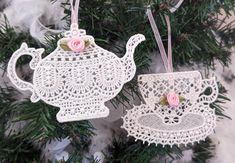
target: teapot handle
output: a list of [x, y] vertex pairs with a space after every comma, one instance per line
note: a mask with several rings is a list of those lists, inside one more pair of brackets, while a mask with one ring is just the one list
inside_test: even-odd
[[14, 52], [9, 61], [7, 69], [8, 76], [10, 80], [18, 89], [23, 90], [30, 90], [32, 93], [31, 100], [32, 102], [36, 102], [40, 100], [40, 99], [36, 92], [34, 87], [31, 83], [21, 80], [16, 73], [16, 65], [17, 61], [21, 56], [25, 55], [29, 55], [33, 58], [32, 59], [29, 64], [29, 65], [31, 69], [35, 69], [41, 59], [41, 55], [44, 51], [44, 49], [40, 48], [41, 49], [28, 48], [27, 44], [26, 43], [22, 43], [21, 48]]
[[[201, 94], [203, 95], [201, 95], [199, 100], [205, 102], [209, 104], [213, 102], [217, 99], [219, 92], [217, 83], [215, 78], [214, 77], [211, 79], [204, 79], [202, 82], [202, 87]], [[211, 90], [210, 94], [208, 95], [205, 94], [206, 89], [207, 89], [210, 88]]]

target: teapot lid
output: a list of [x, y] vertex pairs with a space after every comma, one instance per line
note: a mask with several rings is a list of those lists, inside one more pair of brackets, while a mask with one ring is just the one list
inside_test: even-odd
[[72, 23], [70, 27], [70, 30], [65, 32], [64, 34], [65, 38], [75, 38], [83, 36], [87, 35], [86, 34], [86, 30], [82, 29], [80, 29], [78, 28], [78, 24], [76, 23]]

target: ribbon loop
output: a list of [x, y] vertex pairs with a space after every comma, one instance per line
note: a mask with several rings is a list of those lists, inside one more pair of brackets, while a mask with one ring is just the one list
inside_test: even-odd
[[171, 30], [169, 16], [165, 15], [166, 23], [167, 23], [168, 35], [168, 56], [167, 56], [161, 37], [159, 31], [155, 22], [154, 19], [153, 15], [151, 11], [150, 7], [148, 7], [147, 12], [148, 17], [152, 30], [154, 34], [154, 36], [158, 45], [162, 60], [163, 60], [163, 63], [166, 70], [166, 72], [173, 72], [172, 57], [172, 53], [171, 36]]
[[70, 0], [71, 10], [71, 24], [78, 24], [78, 12], [79, 8], [80, 0], [76, 0], [75, 5], [74, 7], [73, 2], [73, 0]]

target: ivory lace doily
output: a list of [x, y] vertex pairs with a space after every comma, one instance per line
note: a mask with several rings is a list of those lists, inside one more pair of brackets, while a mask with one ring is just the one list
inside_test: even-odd
[[[127, 130], [129, 136], [132, 136], [145, 142], [165, 145], [177, 145], [197, 142], [204, 139], [213, 132], [216, 125], [216, 118], [214, 109], [211, 109], [209, 105], [217, 99], [218, 93], [218, 87], [215, 79], [202, 79], [201, 74], [197, 71], [191, 71], [187, 72], [181, 72], [158, 74], [141, 75], [137, 77], [141, 93], [146, 103], [139, 106], [134, 106], [134, 108], [127, 111], [127, 114], [123, 118], [124, 123], [122, 127]], [[173, 91], [185, 98], [176, 108], [168, 105], [161, 105], [159, 102], [162, 96], [172, 91]]]

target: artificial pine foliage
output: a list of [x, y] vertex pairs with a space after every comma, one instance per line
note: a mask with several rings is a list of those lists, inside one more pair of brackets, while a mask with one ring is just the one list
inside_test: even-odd
[[[167, 44], [167, 31], [165, 22], [162, 15], [167, 13], [170, 17], [172, 29], [173, 55], [174, 66], [187, 65], [189, 66], [195, 63], [203, 64], [209, 69], [214, 67], [214, 60], [218, 60], [223, 66], [227, 66], [230, 61], [230, 53], [229, 48], [234, 44], [235, 28], [231, 23], [221, 27], [222, 22], [218, 19], [218, 15], [223, 9], [228, 17], [234, 9], [235, 5], [235, 0], [185, 0], [179, 9], [173, 14], [168, 11], [169, 0], [151, 0], [147, 1], [141, 0], [81, 0], [79, 15], [80, 28], [86, 29], [88, 34], [93, 35], [96, 39], [97, 44], [121, 56], [125, 53], [125, 44], [129, 37], [136, 33], [143, 33], [146, 37], [146, 41], [137, 48], [135, 55], [135, 60], [138, 70], [137, 74], [147, 70], [151, 62], [150, 55], [154, 51], [158, 50], [149, 23], [145, 14], [147, 5], [151, 5], [156, 21], [165, 44]], [[20, 93], [6, 83], [6, 85], [1, 85], [0, 92], [0, 158], [3, 163], [15, 162], [20, 163], [27, 162], [40, 162], [40, 154], [44, 144], [50, 140], [64, 138], [68, 136], [72, 139], [72, 143], [73, 151], [70, 158], [67, 162], [81, 162], [84, 149], [89, 145], [89, 138], [92, 134], [92, 127], [88, 121], [59, 124], [54, 117], [58, 109], [40, 102], [34, 104], [25, 99], [19, 101]], [[182, 150], [187, 149], [184, 147], [166, 147], [150, 145], [149, 146], [139, 141], [135, 142], [132, 138], [122, 138], [118, 140], [115, 139], [109, 150], [107, 157], [107, 162], [149, 163], [150, 161], [157, 162], [169, 162], [182, 157]], [[22, 42], [28, 43], [30, 47], [46, 47], [46, 55], [53, 51], [60, 36], [54, 36], [47, 39], [47, 45], [43, 45], [37, 41], [30, 37], [29, 33], [17, 33], [6, 23], [0, 28], [0, 61], [3, 75], [5, 74], [6, 66], [9, 58], [14, 51], [19, 48]], [[209, 139], [204, 142], [187, 147], [193, 149], [194, 155], [193, 160], [196, 162], [204, 162], [212, 156], [210, 151], [214, 146]], [[126, 106], [129, 102], [128, 96], [139, 95], [136, 79], [127, 84], [118, 97], [111, 101], [118, 109], [119, 104]], [[220, 93], [218, 100], [211, 105], [219, 117], [227, 117], [223, 112], [223, 104], [229, 100], [226, 96], [226, 91], [223, 86], [219, 83]], [[67, 3], [61, 4], [67, 16], [65, 18], [69, 24], [71, 11], [66, 7], [71, 4]], [[10, 123], [25, 123], [19, 131], [11, 131]], [[29, 62], [30, 57], [22, 57], [18, 63], [19, 70]], [[221, 39], [215, 39], [217, 35]], [[21, 74], [25, 77], [29, 74]]]
[[[27, 33], [19, 33], [17, 34], [12, 27], [10, 27], [8, 22], [5, 18], [5, 24], [4, 21], [2, 26], [1, 24], [0, 33], [0, 42], [1, 46], [0, 59], [1, 66], [2, 68], [6, 68], [7, 63], [9, 59], [14, 52], [15, 51], [20, 48], [22, 41], [27, 42], [29, 42], [30, 45], [29, 46], [39, 47], [40, 45], [40, 43], [39, 43], [35, 40]], [[30, 61], [30, 57], [24, 57], [22, 60], [22, 58], [18, 61], [18, 65], [23, 65]]]
[[193, 146], [192, 145], [192, 149], [194, 153], [194, 154], [192, 158], [193, 162], [196, 163], [206, 163], [207, 160], [213, 157], [213, 152], [212, 152], [216, 147], [217, 146], [213, 145], [212, 140], [208, 138], [203, 142], [200, 143], [200, 144]]
[[157, 162], [155, 163], [169, 162], [182, 157], [182, 153], [181, 149], [176, 146], [171, 147], [167, 145], [164, 149], [161, 145], [157, 146], [153, 144], [149, 145], [145, 144], [144, 145], [142, 141], [136, 141], [132, 138], [127, 139], [125, 135], [122, 135], [117, 138], [115, 136], [112, 143], [113, 144], [108, 147], [109, 154], [108, 152], [107, 158], [107, 162], [116, 163], [127, 163], [125, 162], [132, 163], [142, 163]]

